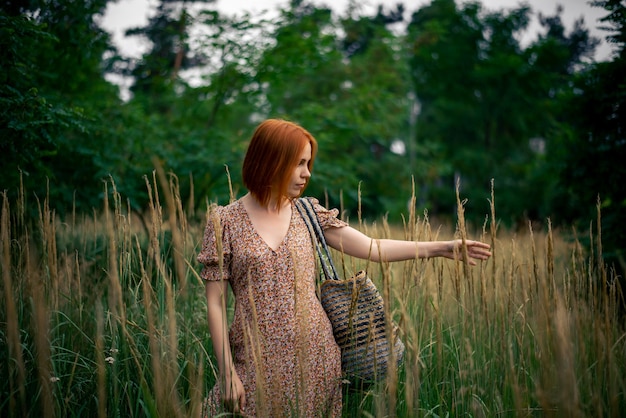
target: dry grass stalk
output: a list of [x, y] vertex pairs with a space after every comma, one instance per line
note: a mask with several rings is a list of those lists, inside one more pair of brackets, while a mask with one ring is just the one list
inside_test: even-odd
[[8, 362], [9, 384], [12, 395], [9, 399], [9, 412], [13, 415], [26, 416], [26, 392], [25, 388], [26, 374], [19, 328], [20, 321], [18, 316], [12, 276], [11, 247], [11, 229], [9, 201], [5, 190], [2, 194], [3, 199], [0, 220], [0, 249], [2, 260], [1, 265], [5, 306], [6, 324], [7, 329], [6, 336], [9, 357], [15, 361]]

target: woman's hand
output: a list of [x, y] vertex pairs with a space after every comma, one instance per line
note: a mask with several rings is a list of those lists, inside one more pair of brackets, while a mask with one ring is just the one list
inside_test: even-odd
[[234, 369], [230, 372], [230, 376], [222, 380], [225, 383], [222, 391], [222, 401], [226, 409], [230, 412], [236, 414], [240, 414], [245, 407], [246, 403], [245, 392], [244, 387], [239, 377]]
[[[477, 264], [475, 260], [486, 260], [491, 256], [490, 245], [479, 241], [469, 240], [464, 241], [467, 249], [468, 263], [473, 266]], [[463, 241], [460, 239], [447, 241], [446, 250], [440, 255], [447, 258], [463, 260], [464, 255], [463, 248]]]
[[244, 387], [240, 379], [235, 370], [230, 345], [227, 336], [228, 332], [227, 315], [225, 310], [228, 287], [227, 281], [221, 280], [219, 281], [207, 281], [205, 285], [206, 289], [208, 322], [214, 351], [220, 372], [221, 396], [224, 406], [231, 412], [237, 414], [241, 413], [246, 403]]

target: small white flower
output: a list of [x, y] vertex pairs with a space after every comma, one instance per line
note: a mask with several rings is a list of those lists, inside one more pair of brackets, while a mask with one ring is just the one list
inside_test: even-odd
[[51, 383], [55, 383], [60, 381], [60, 378], [53, 376], [51, 378], [50, 376], [50, 381]]
[[110, 351], [111, 354], [115, 354], [119, 353], [119, 350], [116, 348], [111, 348]]
[[116, 361], [115, 360], [113, 357], [109, 356], [104, 359], [106, 363], [112, 364]]

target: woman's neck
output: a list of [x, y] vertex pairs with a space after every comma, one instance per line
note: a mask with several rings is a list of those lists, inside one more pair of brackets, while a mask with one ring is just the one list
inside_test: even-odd
[[272, 196], [269, 201], [267, 205], [262, 205], [258, 200], [252, 193], [247, 193], [244, 197], [249, 205], [256, 210], [265, 212], [270, 213], [277, 213], [291, 205], [289, 199], [282, 198], [279, 206], [278, 201], [278, 197]]

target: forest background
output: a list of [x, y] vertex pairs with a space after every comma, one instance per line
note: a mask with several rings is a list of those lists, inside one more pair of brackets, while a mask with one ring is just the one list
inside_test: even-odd
[[[513, 227], [550, 218], [553, 225], [586, 229], [596, 216], [597, 202], [603, 213], [605, 256], [618, 266], [623, 263], [624, 230], [620, 218], [626, 204], [625, 173], [625, 1], [594, 1], [590, 4], [606, 11], [602, 24], [614, 52], [607, 61], [593, 62], [597, 42], [581, 19], [566, 29], [560, 11], [539, 17], [541, 31], [529, 42], [521, 43], [534, 11], [528, 6], [496, 11], [485, 9], [480, 2], [458, 4], [452, 0], [437, 0], [411, 11], [399, 3], [393, 10], [380, 7], [373, 15], [361, 15], [353, 8], [340, 15], [324, 7], [296, 0], [272, 19], [220, 15], [212, 1], [161, 1], [145, 26], [128, 30], [127, 35], [143, 37], [150, 45], [140, 58], [121, 57], [99, 22], [108, 0], [78, 1], [11, 0], [0, 5], [0, 168], [1, 188], [13, 200], [22, 186], [31, 197], [48, 197], [58, 215], [102, 209], [104, 182], [112, 178], [132, 210], [143, 213], [149, 202], [145, 181], [157, 164], [176, 175], [185, 203], [201, 217], [208, 201], [226, 203], [229, 197], [228, 170], [236, 193], [241, 191], [240, 164], [255, 124], [270, 116], [294, 120], [312, 132], [321, 145], [309, 193], [355, 216], [359, 204], [366, 219], [387, 215], [392, 222], [400, 222], [415, 187], [418, 214], [426, 209], [431, 217], [454, 219], [456, 207], [455, 190], [458, 183], [469, 220], [480, 224], [489, 212], [492, 181], [494, 186], [498, 221]], [[127, 97], [110, 80], [116, 77], [131, 80]]]

